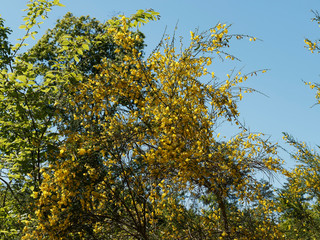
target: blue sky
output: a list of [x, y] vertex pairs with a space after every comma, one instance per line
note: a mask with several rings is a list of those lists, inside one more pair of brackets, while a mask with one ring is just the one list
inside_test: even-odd
[[[207, 0], [191, 1], [163, 0], [159, 1], [147, 0], [112, 0], [60, 0], [67, 7], [61, 8], [55, 8], [39, 32], [39, 36], [48, 28], [54, 26], [55, 21], [69, 11], [77, 16], [88, 15], [104, 21], [118, 14], [130, 15], [140, 9], [152, 8], [160, 13], [161, 17], [160, 21], [150, 23], [142, 29], [146, 36], [146, 42], [148, 46], [146, 50], [150, 52], [160, 39], [166, 27], [169, 34], [173, 32], [175, 26], [178, 22], [177, 34], [187, 39], [190, 31], [198, 27], [201, 30], [205, 30], [220, 22], [232, 25], [228, 33], [239, 33], [253, 35], [263, 41], [250, 42], [245, 40], [231, 42], [229, 52], [241, 59], [241, 62], [227, 61], [214, 65], [212, 69], [221, 80], [233, 69], [242, 69], [243, 73], [250, 72], [261, 69], [270, 69], [270, 71], [249, 79], [244, 86], [251, 87], [269, 96], [267, 97], [258, 93], [246, 95], [240, 104], [240, 118], [252, 132], [264, 132], [273, 141], [285, 146], [282, 140], [282, 132], [287, 132], [311, 145], [320, 145], [319, 137], [320, 129], [320, 106], [311, 107], [315, 102], [315, 92], [304, 85], [303, 81], [320, 82], [320, 69], [317, 63], [320, 59], [320, 54], [311, 54], [304, 46], [304, 38], [317, 39], [320, 35], [320, 30], [317, 24], [310, 21], [313, 16], [311, 10], [320, 10], [320, 0], [314, 0], [284, 0], [280, 1], [270, 0], [247, 0], [243, 1], [235, 0]], [[22, 0], [3, 1], [0, 13], [6, 21], [6, 25], [15, 30], [12, 39], [22, 37], [23, 31], [17, 29], [22, 22], [24, 12], [20, 11], [25, 8], [26, 1]], [[287, 155], [282, 155], [290, 166], [292, 162]], [[229, 128], [224, 130], [226, 134], [230, 134]]]

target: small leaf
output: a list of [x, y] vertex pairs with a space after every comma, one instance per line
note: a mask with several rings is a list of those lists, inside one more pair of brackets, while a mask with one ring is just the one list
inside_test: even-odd
[[21, 75], [17, 77], [17, 79], [23, 82], [26, 82], [27, 78], [25, 77], [27, 76]]
[[45, 93], [49, 92], [50, 90], [50, 88], [48, 88], [40, 90]]
[[49, 72], [49, 73], [46, 74], [46, 77], [50, 78], [54, 78], [55, 76], [55, 75]]
[[140, 9], [136, 12], [136, 15], [139, 15], [144, 13], [144, 10]]
[[69, 45], [69, 41], [67, 40], [63, 40], [61, 44], [63, 46], [65, 46]]
[[86, 50], [89, 50], [89, 48], [88, 44], [82, 44], [82, 48]]
[[158, 12], [152, 11], [151, 14], [156, 16], [161, 14]]
[[77, 49], [77, 53], [80, 55], [83, 55], [83, 53], [82, 49], [78, 48], [80, 49]]

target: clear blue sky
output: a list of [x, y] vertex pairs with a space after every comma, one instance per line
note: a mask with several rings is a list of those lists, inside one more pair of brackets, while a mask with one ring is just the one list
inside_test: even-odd
[[[272, 0], [223, 0], [209, 0], [205, 1], [177, 0], [112, 0], [60, 0], [67, 7], [61, 8], [55, 8], [42, 28], [40, 33], [49, 27], [53, 27], [56, 19], [63, 17], [66, 12], [70, 11], [76, 16], [89, 15], [103, 21], [119, 13], [129, 15], [140, 9], [152, 8], [161, 13], [160, 21], [151, 23], [142, 29], [146, 36], [147, 51], [151, 50], [158, 43], [167, 25], [167, 33], [172, 33], [175, 25], [178, 21], [178, 29], [177, 34], [189, 38], [189, 31], [198, 27], [202, 30], [206, 30], [219, 22], [232, 24], [229, 33], [241, 33], [255, 36], [263, 41], [250, 42], [246, 40], [232, 42], [229, 52], [240, 58], [242, 62], [228, 61], [212, 67], [221, 81], [232, 68], [241, 69], [243, 73], [266, 68], [268, 72], [248, 80], [245, 85], [257, 89], [270, 97], [257, 94], [245, 95], [244, 99], [240, 104], [240, 118], [253, 132], [262, 132], [270, 136], [272, 141], [278, 142], [283, 146], [282, 135], [283, 130], [312, 145], [320, 144], [319, 134], [320, 130], [320, 106], [311, 107], [315, 102], [315, 92], [304, 85], [302, 81], [320, 82], [320, 70], [319, 66], [320, 54], [311, 54], [304, 46], [304, 38], [317, 39], [320, 35], [320, 30], [316, 23], [310, 21], [313, 16], [311, 10], [320, 10], [320, 0], [305, 1], [299, 0], [284, 0], [280, 1]], [[8, 26], [15, 30], [22, 23], [23, 9], [27, 1], [21, 0], [2, 1], [0, 13]], [[16, 30], [12, 38], [16, 38], [23, 34], [23, 30]], [[287, 155], [283, 155], [290, 166], [292, 162]], [[225, 134], [230, 134], [227, 129]]]

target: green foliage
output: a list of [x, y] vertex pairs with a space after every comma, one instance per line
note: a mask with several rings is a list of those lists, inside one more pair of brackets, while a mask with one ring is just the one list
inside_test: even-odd
[[[217, 83], [213, 73], [209, 74], [214, 84], [204, 84], [199, 80], [208, 74], [207, 67], [215, 59], [209, 55], [229, 46], [232, 35], [228, 35], [228, 27], [220, 24], [201, 34], [191, 32], [191, 45], [179, 53], [175, 52], [174, 41], [164, 40], [148, 59], [144, 59], [144, 36], [139, 30], [141, 25], [160, 18], [158, 13], [151, 9], [138, 11], [129, 17], [121, 15], [103, 23], [88, 16], [76, 17], [69, 13], [59, 20], [53, 29], [49, 29], [30, 49], [23, 51], [26, 39], [35, 37], [37, 33], [34, 29], [40, 26], [54, 6], [63, 6], [59, 0], [30, 0], [25, 11], [24, 24], [19, 27], [25, 30], [25, 35], [15, 45], [7, 41], [11, 31], [0, 17], [0, 239], [217, 239], [320, 239], [320, 157], [318, 153], [285, 133], [286, 141], [297, 149], [297, 153], [291, 154], [298, 164], [291, 172], [287, 172], [288, 182], [276, 196], [270, 182], [257, 180], [255, 174], [260, 171], [271, 174], [282, 169], [279, 159], [275, 158], [276, 147], [258, 134], [249, 134], [245, 130], [228, 141], [223, 142], [215, 136], [213, 128], [219, 118], [238, 124], [238, 111], [236, 101], [242, 98], [241, 91], [235, 91], [237, 85], [248, 78], [240, 73], [222, 83]], [[310, 51], [319, 51], [318, 43], [305, 39]], [[320, 22], [320, 16], [316, 13], [314, 21]], [[313, 88], [320, 87], [316, 84], [309, 84]]]
[[11, 57], [10, 59], [11, 53], [11, 45], [8, 41], [8, 37], [11, 32], [12, 32], [9, 28], [4, 26], [4, 19], [0, 18], [0, 44], [1, 42], [0, 51], [0, 69], [2, 70], [6, 68], [11, 61]]
[[[34, 39], [37, 32], [31, 30], [43, 23], [38, 20], [45, 19], [53, 6], [64, 6], [58, 1], [31, 0], [27, 5], [24, 23], [20, 28], [26, 31], [25, 36], [14, 46], [8, 42], [8, 36], [12, 31], [4, 25], [4, 20], [0, 19], [1, 60], [0, 85], [0, 188], [0, 233], [1, 239], [18, 239], [22, 236], [25, 225], [34, 225], [34, 199], [39, 191], [43, 177], [41, 171], [45, 166], [55, 161], [56, 156], [59, 152], [59, 147], [64, 137], [61, 132], [68, 135], [68, 131], [83, 131], [83, 127], [79, 124], [73, 111], [74, 107], [73, 99], [75, 93], [72, 86], [76, 86], [80, 82], [97, 73], [95, 66], [100, 64], [104, 58], [115, 59], [114, 51], [115, 47], [106, 30], [109, 23], [103, 23], [89, 17], [75, 17], [69, 13], [62, 19], [58, 21], [54, 29], [50, 30], [31, 48], [23, 53], [19, 53], [25, 45], [25, 40], [30, 37]], [[143, 46], [143, 41], [139, 41], [136, 47], [140, 50]], [[137, 32], [142, 40], [144, 35]]]
[[[0, 100], [0, 151], [1, 157], [0, 164], [1, 170], [0, 174], [1, 190], [1, 215], [0, 220], [1, 234], [9, 239], [20, 236], [25, 223], [24, 219], [29, 215], [34, 216], [32, 191], [38, 192], [42, 179], [41, 168], [54, 160], [54, 156], [57, 151], [62, 136], [58, 136], [57, 129], [63, 128], [63, 121], [60, 125], [56, 125], [56, 119], [62, 118], [70, 122], [74, 116], [67, 108], [71, 106], [72, 95], [65, 92], [64, 86], [77, 83], [95, 71], [93, 66], [99, 63], [104, 57], [112, 58], [113, 46], [112, 42], [108, 41], [103, 24], [96, 20], [85, 17], [76, 18], [69, 14], [62, 20], [58, 22], [56, 27], [43, 36], [36, 45], [23, 54], [18, 54], [26, 38], [35, 34], [29, 30], [40, 23], [37, 18], [44, 18], [54, 5], [60, 6], [59, 1], [32, 1], [28, 4], [27, 15], [24, 19], [26, 34], [14, 48], [8, 41], [8, 35], [11, 31], [3, 25], [5, 21], [1, 20], [1, 47]], [[70, 126], [74, 128], [79, 127], [75, 121]]]
[[309, 148], [304, 142], [300, 142], [296, 140], [291, 136], [284, 132], [284, 137], [288, 143], [296, 148], [297, 152], [292, 154], [293, 159], [295, 159], [297, 163], [296, 167], [289, 173], [288, 181], [285, 186], [281, 189], [278, 197], [279, 205], [281, 209], [281, 224], [284, 232], [289, 239], [318, 239], [320, 230], [320, 184], [320, 157], [317, 151]]
[[[320, 239], [320, 164], [319, 145], [314, 149], [312, 149], [303, 142], [298, 141], [292, 136], [287, 133], [283, 133], [286, 141], [295, 148], [296, 152], [290, 154], [295, 161], [297, 165], [287, 173], [287, 182], [282, 189], [280, 189], [277, 198], [278, 203], [277, 204], [281, 213], [279, 219], [282, 230], [287, 239]], [[306, 48], [312, 52], [319, 52], [319, 40], [313, 41], [305, 38]], [[318, 83], [305, 82], [312, 88], [318, 89], [316, 95], [317, 103], [319, 105], [320, 87]], [[318, 12], [314, 11], [314, 17], [312, 20], [320, 24], [320, 17]]]
[[25, 225], [28, 214], [32, 213], [33, 200], [31, 196], [32, 191], [39, 188], [41, 181], [41, 176], [39, 171], [43, 163], [47, 161], [45, 153], [57, 139], [55, 134], [51, 133], [49, 129], [52, 125], [52, 112], [50, 109], [49, 95], [44, 94], [44, 87], [37, 84], [35, 69], [32, 65], [22, 60], [17, 53], [24, 44], [24, 40], [34, 34], [29, 31], [37, 22], [36, 18], [43, 16], [57, 3], [38, 3], [34, 1], [29, 7], [28, 18], [25, 18], [26, 35], [21, 39], [19, 43], [13, 46], [8, 42], [9, 29], [3, 26], [3, 22], [1, 19], [1, 62], [0, 85], [0, 167], [1, 196], [0, 217], [1, 233], [2, 239], [10, 239], [17, 238], [22, 235], [22, 231]]
[[[220, 25], [197, 36], [191, 35], [191, 45], [179, 54], [175, 52], [174, 43], [168, 44], [169, 38], [163, 44], [163, 52], [159, 48], [145, 61], [142, 52], [143, 41], [141, 33], [130, 25], [144, 14], [140, 11], [137, 18], [128, 18], [121, 16], [110, 21], [103, 28], [104, 32], [91, 40], [88, 32], [77, 38], [64, 34], [56, 38], [43, 59], [34, 63], [43, 68], [43, 76], [48, 72], [67, 83], [60, 88], [61, 97], [56, 105], [58, 113], [55, 123], [63, 139], [56, 154], [56, 159], [43, 169], [43, 180], [36, 198], [36, 225], [27, 227], [24, 238], [48, 239], [95, 239], [107, 236], [117, 239], [166, 239], [193, 238], [218, 239], [224, 237], [246, 239], [253, 232], [255, 238], [275, 238], [279, 235], [276, 224], [270, 218], [272, 214], [272, 204], [254, 176], [255, 172], [260, 170], [273, 172], [281, 169], [278, 159], [272, 157], [276, 147], [258, 135], [243, 132], [226, 142], [217, 142], [211, 127], [218, 117], [236, 122], [237, 108], [235, 101], [242, 95], [230, 89], [247, 77], [240, 73], [233, 78], [229, 77], [224, 85], [205, 85], [198, 78], [207, 75], [206, 65], [211, 65], [212, 57], [196, 56], [201, 51], [208, 55], [228, 46], [227, 42], [231, 39], [225, 26]], [[96, 44], [96, 39], [110, 39], [114, 47], [114, 55], [100, 59], [92, 58], [93, 65], [81, 65], [81, 60], [86, 61], [85, 56], [94, 56], [95, 52], [76, 58], [79, 47], [83, 53]], [[63, 34], [73, 29], [73, 18], [70, 14], [65, 22], [60, 22]], [[246, 209], [230, 202], [234, 195], [241, 204], [254, 204]], [[34, 46], [41, 49], [50, 44], [52, 31], [47, 33], [42, 47]], [[196, 208], [186, 208], [187, 202], [193, 197], [198, 204]], [[57, 46], [57, 63], [49, 51]], [[250, 231], [242, 227], [242, 223], [251, 227]], [[243, 214], [248, 221], [238, 221]], [[208, 104], [212, 104], [212, 112], [208, 111]], [[59, 36], [59, 29], [54, 36]], [[210, 80], [215, 75], [210, 73]], [[259, 145], [260, 151], [254, 150]]]

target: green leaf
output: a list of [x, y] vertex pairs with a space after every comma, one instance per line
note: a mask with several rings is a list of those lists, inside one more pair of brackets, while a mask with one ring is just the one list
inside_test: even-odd
[[89, 50], [89, 48], [88, 44], [82, 44], [82, 48], [86, 50]]
[[17, 77], [17, 79], [23, 82], [26, 82], [27, 81], [27, 77], [25, 75], [21, 75]]
[[53, 4], [57, 6], [65, 7], [66, 6], [62, 4], [61, 5], [60, 0], [54, 0]]
[[48, 88], [40, 90], [45, 93], [49, 92], [50, 90], [50, 88]]
[[83, 53], [82, 49], [78, 48], [80, 49], [77, 49], [77, 53], [80, 55], [83, 55]]
[[46, 74], [46, 77], [50, 78], [54, 78], [56, 76], [50, 72]]
[[63, 40], [61, 44], [63, 46], [65, 46], [69, 45], [69, 41], [67, 40]]
[[136, 15], [139, 15], [144, 13], [144, 10], [140, 9], [136, 12]]

